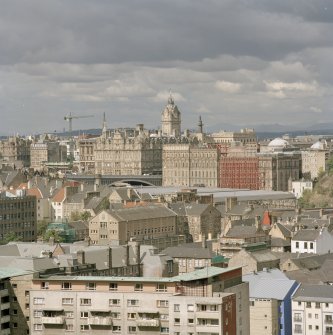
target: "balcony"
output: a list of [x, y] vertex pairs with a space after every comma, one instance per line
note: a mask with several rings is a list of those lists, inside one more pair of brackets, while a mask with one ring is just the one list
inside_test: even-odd
[[9, 295], [8, 289], [4, 289], [0, 290], [0, 296], [1, 298], [6, 296], [10, 296]]
[[153, 328], [160, 327], [160, 321], [159, 319], [137, 318], [136, 321], [138, 327], [151, 327]]
[[294, 317], [293, 320], [295, 322], [302, 322], [302, 317]]
[[64, 316], [45, 316], [41, 318], [42, 323], [45, 324], [50, 324], [59, 325], [64, 324], [65, 319]]
[[92, 316], [94, 317], [89, 317], [88, 322], [91, 326], [111, 326], [112, 324], [112, 318], [109, 316]]

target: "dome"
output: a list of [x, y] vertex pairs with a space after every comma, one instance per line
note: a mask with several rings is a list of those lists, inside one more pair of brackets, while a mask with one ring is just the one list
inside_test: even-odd
[[310, 148], [311, 149], [321, 150], [325, 149], [325, 143], [320, 142], [322, 141], [318, 141], [314, 143]]
[[289, 146], [289, 145], [288, 141], [285, 140], [281, 138], [277, 138], [273, 139], [273, 140], [269, 142], [268, 146], [271, 147], [285, 147]]

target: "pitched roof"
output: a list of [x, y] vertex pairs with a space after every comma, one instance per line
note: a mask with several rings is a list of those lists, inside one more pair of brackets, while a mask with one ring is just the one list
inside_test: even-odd
[[211, 251], [209, 249], [205, 248], [187, 247], [178, 246], [176, 247], [169, 247], [165, 249], [160, 253], [165, 254], [166, 254], [174, 258], [182, 258], [201, 259], [211, 259], [213, 255]]
[[254, 273], [247, 274], [243, 276], [243, 281], [249, 282], [249, 294], [250, 298], [255, 298], [284, 300], [286, 296], [290, 291], [296, 289], [297, 284], [295, 280], [290, 280], [283, 272], [278, 269], [269, 269], [271, 270], [261, 271], [254, 274]]
[[302, 284], [297, 290], [293, 296], [293, 300], [295, 301], [326, 302], [333, 302], [333, 286], [329, 285], [310, 285]]
[[55, 202], [59, 202], [57, 203], [64, 201], [65, 197], [65, 188], [63, 187], [59, 189], [53, 197], [52, 201]]
[[120, 221], [133, 221], [152, 218], [169, 217], [176, 217], [176, 215], [173, 211], [161, 204], [150, 204], [147, 206], [138, 206], [132, 207], [106, 210], [111, 216]]
[[321, 229], [302, 229], [298, 231], [292, 239], [292, 240], [297, 241], [315, 241], [318, 237], [321, 231], [319, 230]]

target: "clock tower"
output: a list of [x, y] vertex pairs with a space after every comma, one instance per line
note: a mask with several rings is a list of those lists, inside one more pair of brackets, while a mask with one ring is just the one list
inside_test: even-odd
[[163, 136], [174, 137], [180, 137], [181, 135], [181, 114], [177, 106], [174, 102], [171, 92], [170, 91], [170, 95], [168, 99], [168, 102], [164, 109], [162, 113], [162, 134]]

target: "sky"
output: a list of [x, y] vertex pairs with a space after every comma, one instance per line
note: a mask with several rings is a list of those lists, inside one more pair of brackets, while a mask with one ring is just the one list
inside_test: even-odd
[[104, 112], [110, 128], [132, 126], [142, 122], [148, 128], [160, 128], [161, 113], [167, 102], [170, 90], [176, 103], [182, 114], [182, 129], [195, 129], [200, 115], [207, 131], [218, 128], [227, 130], [231, 124], [241, 127], [276, 123], [291, 126], [333, 122], [333, 0], [167, 0], [2, 0], [0, 14], [0, 135], [27, 134], [61, 131], [69, 125], [63, 118], [70, 113], [77, 116], [94, 116], [73, 120], [73, 129], [100, 128]]

